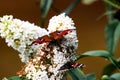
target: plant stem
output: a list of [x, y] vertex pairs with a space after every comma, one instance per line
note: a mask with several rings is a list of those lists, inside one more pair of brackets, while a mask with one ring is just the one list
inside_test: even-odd
[[108, 58], [112, 64], [113, 64], [118, 68], [120, 69], [120, 66], [117, 60], [111, 55], [112, 56], [108, 56], [110, 57]]
[[[112, 12], [114, 9], [110, 4], [106, 3], [105, 4], [106, 8], [106, 12]], [[111, 22], [114, 18], [113, 19], [113, 14], [107, 14], [108, 20], [108, 22]]]
[[44, 28], [45, 28], [44, 24], [45, 26], [45, 20], [46, 18], [45, 17], [41, 17], [41, 27]]
[[[120, 9], [120, 5], [117, 5], [110, 0], [104, 0], [104, 2], [105, 2], [116, 8]], [[116, 1], [116, 3], [117, 3], [117, 2]]]
[[69, 15], [72, 10], [80, 1], [81, 0], [74, 0], [74, 2], [70, 4], [66, 10], [63, 11], [67, 14], [65, 15]]

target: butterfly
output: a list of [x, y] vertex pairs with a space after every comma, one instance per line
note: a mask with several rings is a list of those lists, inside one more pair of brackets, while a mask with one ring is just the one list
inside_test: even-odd
[[77, 68], [82, 68], [86, 65], [77, 63], [72, 62], [68, 62], [66, 63], [62, 66], [60, 67], [59, 71], [64, 70], [69, 70]]
[[30, 46], [34, 44], [35, 44], [35, 45], [44, 43], [48, 42], [55, 41], [62, 38], [65, 34], [66, 35], [76, 29], [69, 29], [67, 30], [61, 31], [57, 31], [53, 32], [48, 35], [43, 35], [45, 36], [40, 37], [31, 43]]

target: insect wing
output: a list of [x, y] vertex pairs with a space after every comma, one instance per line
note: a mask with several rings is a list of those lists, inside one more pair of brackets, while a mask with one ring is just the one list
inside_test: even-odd
[[71, 62], [68, 62], [64, 64], [59, 70], [70, 70], [76, 68], [83, 68], [84, 66], [84, 64], [75, 63]]
[[65, 34], [66, 35], [76, 29], [67, 29], [69, 30], [60, 31], [56, 31], [49, 34], [49, 36], [47, 35], [40, 37], [36, 40], [31, 43], [30, 46], [34, 44], [37, 45], [37, 44], [41, 44], [47, 42], [48, 42], [62, 38]]
[[59, 70], [68, 70], [74, 67], [72, 66], [71, 62], [68, 62], [66, 63], [62, 66], [61, 66]]
[[83, 68], [84, 66], [84, 64], [73, 63], [75, 64], [71, 65], [75, 68]]
[[31, 43], [31, 45], [36, 44], [34, 45], [41, 44], [46, 42], [50, 42], [51, 40], [49, 36], [48, 35], [44, 35], [46, 36], [40, 37]]
[[69, 29], [67, 30], [61, 31], [59, 35], [59, 38], [61, 38], [65, 35], [67, 35], [67, 34], [72, 32], [72, 31], [76, 29]]
[[49, 35], [52, 40], [57, 40], [59, 35], [60, 34], [56, 31], [49, 34]]

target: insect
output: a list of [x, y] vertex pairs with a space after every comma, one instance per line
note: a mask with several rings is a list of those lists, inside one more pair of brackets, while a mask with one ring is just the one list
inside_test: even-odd
[[82, 68], [86, 65], [77, 63], [72, 62], [68, 62], [66, 63], [62, 66], [61, 66], [59, 70], [69, 70], [77, 68]]
[[76, 29], [69, 29], [67, 30], [61, 31], [57, 31], [53, 32], [48, 35], [47, 35], [40, 37], [31, 43], [30, 46], [34, 44], [37, 45], [37, 44], [41, 44], [47, 42], [55, 41], [62, 38], [65, 34], [66, 35]]

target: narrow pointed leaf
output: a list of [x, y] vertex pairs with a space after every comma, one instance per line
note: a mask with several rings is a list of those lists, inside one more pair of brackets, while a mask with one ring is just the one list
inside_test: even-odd
[[118, 68], [120, 69], [120, 65], [116, 59], [107, 51], [103, 50], [97, 50], [93, 51], [90, 51], [86, 52], [76, 58], [78, 59], [74, 60], [76, 61], [84, 57], [94, 56], [98, 57], [102, 57], [107, 59]]
[[105, 33], [106, 40], [108, 52], [109, 51], [112, 55], [114, 52], [119, 39], [120, 33], [120, 24], [118, 20], [114, 20], [111, 22], [106, 26]]
[[25, 80], [31, 80], [27, 78], [24, 78], [26, 79], [22, 79]]
[[7, 80], [23, 80], [18, 76], [12, 76], [14, 77], [11, 77]]
[[118, 0], [104, 0], [104, 2], [105, 2], [116, 8], [120, 9], [120, 1]]
[[116, 66], [110, 63], [111, 64], [109, 64], [104, 68], [102, 74], [104, 75], [108, 75], [109, 76], [118, 68]]
[[96, 80], [96, 75], [97, 74], [94, 73], [86, 75], [87, 79], [88, 80]]
[[120, 65], [118, 61], [112, 56], [109, 56], [108, 58], [110, 62], [116, 66], [116, 67], [120, 69]]
[[[42, 24], [43, 25], [44, 25], [44, 22], [47, 14], [51, 6], [52, 2], [52, 0], [41, 0], [40, 4], [41, 12]], [[44, 26], [42, 26], [42, 27], [43, 27]]]
[[120, 36], [120, 21], [116, 28], [114, 35], [114, 49], [115, 49], [119, 40]]
[[71, 80], [87, 80], [87, 79], [83, 72], [80, 70], [76, 68], [77, 69], [73, 69], [69, 71], [68, 70], [69, 77], [70, 75]]
[[81, 59], [80, 58], [92, 56], [102, 57], [107, 58], [110, 56], [109, 52], [104, 50], [96, 50], [92, 51], [88, 51], [84, 53], [79, 56], [78, 56], [77, 60]]
[[120, 73], [116, 73], [110, 76], [110, 80], [120, 80]]
[[[113, 64], [111, 63], [107, 65], [103, 70], [102, 74], [104, 75], [108, 75], [109, 76], [117, 70], [119, 69]], [[120, 64], [120, 59], [117, 59], [117, 63]]]
[[74, 0], [74, 2], [69, 5], [71, 6], [67, 6], [69, 7], [65, 10], [63, 11], [67, 14], [66, 15], [70, 14], [70, 13], [75, 6], [81, 1], [79, 0]]
[[41, 5], [40, 5], [42, 16], [42, 17], [46, 17], [47, 14], [49, 10], [52, 3], [52, 0], [41, 0]]
[[106, 10], [106, 12], [101, 15], [96, 19], [99, 20], [105, 16], [108, 16], [109, 20], [111, 21], [113, 17], [113, 13], [114, 14], [117, 12], [114, 10]]
[[11, 77], [7, 79], [8, 78], [4, 78], [1, 80], [31, 80], [27, 78], [24, 78], [24, 79], [18, 76], [13, 76]]
[[[110, 12], [117, 11], [112, 7], [114, 6], [109, 5], [111, 4], [105, 3], [106, 12]], [[107, 14], [108, 22], [110, 22], [114, 20], [113, 14]]]

